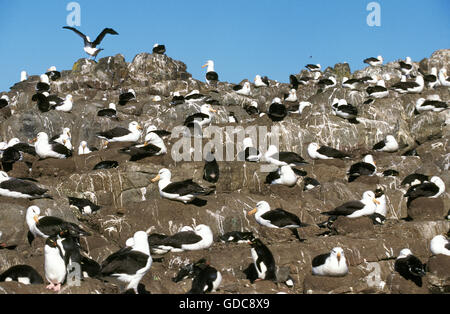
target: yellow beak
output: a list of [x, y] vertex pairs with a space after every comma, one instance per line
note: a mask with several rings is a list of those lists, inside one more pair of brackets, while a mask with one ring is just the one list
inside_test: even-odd
[[29, 141], [31, 143], [35, 143], [37, 140], [37, 138], [34, 138]]
[[151, 182], [154, 182], [152, 183], [159, 181], [160, 179], [160, 175], [157, 175], [156, 177], [151, 180]]
[[211, 108], [210, 111], [211, 112], [216, 113], [218, 111], [216, 110]]
[[140, 130], [142, 130], [142, 127], [139, 125], [137, 125], [137, 129]]
[[247, 215], [250, 216], [256, 213], [257, 212], [257, 208], [254, 208], [254, 209], [248, 212]]
[[338, 252], [337, 256], [338, 262], [340, 262], [341, 256], [340, 252]]
[[373, 202], [379, 205], [380, 205], [380, 202], [378, 200], [374, 199], [373, 198]]
[[39, 221], [39, 219], [37, 215], [36, 214], [33, 218], [36, 223], [40, 222]]
[[206, 64], [201, 67], [204, 68], [208, 66], [208, 64]]

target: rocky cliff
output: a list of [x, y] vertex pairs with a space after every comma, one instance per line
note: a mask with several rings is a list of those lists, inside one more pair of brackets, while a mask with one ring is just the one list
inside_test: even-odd
[[[235, 161], [219, 161], [220, 176], [215, 193], [204, 197], [208, 203], [203, 208], [160, 198], [157, 185], [150, 181], [162, 167], [171, 169], [173, 181], [191, 178], [203, 185], [211, 185], [202, 180], [204, 161], [174, 161], [169, 149], [180, 138], [169, 138], [166, 142], [169, 154], [131, 162], [128, 155], [117, 152], [124, 144], [110, 144], [107, 148], [85, 155], [75, 155], [65, 160], [46, 159], [41, 161], [30, 155], [15, 164], [9, 175], [15, 177], [32, 177], [49, 190], [54, 199], [24, 200], [0, 197], [0, 229], [3, 233], [2, 241], [18, 245], [15, 250], [0, 250], [0, 273], [13, 265], [26, 264], [33, 266], [44, 276], [43, 239], [38, 239], [31, 247], [26, 239], [28, 229], [25, 220], [26, 209], [33, 204], [38, 205], [45, 215], [53, 215], [82, 225], [93, 234], [82, 238], [82, 246], [90, 257], [99, 262], [122, 246], [138, 229], [171, 235], [186, 225], [207, 224], [217, 237], [229, 231], [251, 231], [266, 243], [274, 255], [277, 265], [288, 267], [295, 283], [293, 288], [267, 281], [249, 282], [242, 271], [251, 263], [250, 245], [216, 243], [208, 250], [165, 254], [161, 262], [155, 262], [142, 282], [150, 293], [184, 293], [190, 289], [190, 280], [177, 284], [172, 281], [180, 266], [203, 257], [209, 258], [212, 265], [221, 271], [223, 280], [218, 293], [435, 293], [450, 292], [450, 257], [430, 255], [429, 242], [435, 235], [448, 232], [450, 224], [445, 218], [450, 207], [448, 191], [436, 199], [418, 199], [408, 210], [404, 196], [407, 189], [399, 184], [405, 176], [414, 172], [440, 176], [448, 188], [450, 184], [449, 167], [450, 111], [413, 113], [417, 98], [438, 95], [445, 103], [450, 99], [448, 87], [425, 88], [420, 94], [401, 94], [391, 91], [388, 97], [364, 105], [367, 96], [364, 89], [353, 91], [339, 86], [343, 76], [358, 78], [370, 75], [383, 77], [388, 87], [401, 80], [397, 62], [352, 72], [346, 63], [325, 70], [323, 74], [337, 76], [338, 85], [319, 94], [317, 84], [301, 85], [297, 91], [298, 100], [312, 103], [300, 114], [292, 112], [281, 122], [273, 122], [266, 116], [249, 116], [243, 108], [255, 99], [261, 112], [266, 112], [273, 99], [288, 93], [290, 84], [271, 81], [270, 87], [252, 88], [250, 96], [242, 96], [233, 91], [233, 84], [221, 81], [214, 89], [203, 82], [192, 78], [184, 64], [165, 55], [140, 53], [129, 63], [120, 55], [103, 58], [96, 62], [81, 58], [56, 81], [51, 81], [51, 93], [61, 96], [72, 94], [74, 106], [70, 113], [55, 111], [41, 113], [32, 99], [39, 76], [32, 76], [1, 93], [9, 95], [10, 105], [0, 111], [0, 140], [7, 141], [14, 137], [27, 141], [43, 130], [50, 135], [60, 134], [65, 127], [70, 128], [74, 148], [83, 140], [98, 148], [103, 144], [94, 133], [137, 121], [143, 126], [155, 125], [159, 129], [171, 130], [182, 124], [187, 115], [198, 111], [199, 105], [187, 102], [176, 106], [170, 105], [174, 92], [185, 95], [194, 90], [216, 100], [212, 124], [224, 128], [229, 126], [229, 113], [233, 111], [241, 126], [278, 126], [280, 130], [280, 150], [297, 152], [310, 163], [301, 168], [322, 184], [316, 189], [304, 192], [302, 178], [292, 187], [263, 184], [268, 173], [261, 171], [260, 164]], [[382, 186], [387, 197], [388, 211], [385, 225], [373, 225], [368, 218], [343, 219], [336, 223], [337, 235], [318, 236], [323, 230], [315, 225], [327, 219], [322, 213], [350, 200], [360, 199], [363, 192]], [[245, 214], [261, 200], [294, 213], [310, 226], [298, 230], [305, 242], [300, 242], [287, 230], [267, 230]], [[335, 246], [343, 247], [349, 267], [349, 274], [341, 279], [311, 276], [311, 262], [314, 256], [327, 252]], [[430, 267], [423, 284], [420, 288], [399, 276], [392, 267], [401, 249], [408, 248]], [[311, 160], [305, 150], [310, 142], [318, 142], [350, 153], [354, 158], [347, 160]], [[351, 183], [347, 182], [346, 171], [366, 153], [373, 153], [379, 175], [371, 177], [362, 177]], [[419, 75], [419, 70], [428, 73], [432, 67], [450, 69], [450, 50], [441, 50], [414, 65], [413, 74]], [[62, 293], [116, 293], [115, 287], [95, 279], [87, 279], [79, 286], [65, 286]], [[332, 114], [331, 104], [334, 98], [343, 98], [358, 107], [358, 125]], [[130, 88], [136, 90], [137, 100], [118, 107], [118, 120], [97, 116], [98, 110], [118, 101], [120, 94]], [[102, 207], [97, 213], [83, 216], [69, 206], [67, 196], [88, 198]], [[0, 283], [0, 293], [48, 293], [44, 285], [30, 286], [14, 283]], [[396, 153], [374, 152], [371, 147], [388, 135], [394, 135], [400, 147]], [[101, 160], [117, 160], [119, 168], [103, 170], [91, 170]], [[400, 176], [382, 176], [382, 171], [394, 168]], [[411, 156], [403, 154], [414, 148], [418, 154]], [[310, 74], [306, 71], [301, 71], [297, 78]]]

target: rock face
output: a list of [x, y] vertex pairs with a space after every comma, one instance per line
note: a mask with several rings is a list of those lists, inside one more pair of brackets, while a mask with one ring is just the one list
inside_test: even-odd
[[[74, 156], [66, 160], [44, 159], [26, 155], [23, 160], [15, 163], [8, 175], [16, 177], [32, 177], [48, 189], [53, 198], [31, 201], [0, 197], [0, 229], [3, 233], [1, 242], [18, 245], [15, 250], [0, 250], [0, 273], [16, 264], [28, 264], [44, 275], [43, 241], [39, 238], [31, 247], [27, 241], [26, 209], [31, 205], [40, 206], [42, 214], [56, 216], [81, 225], [93, 235], [82, 239], [81, 244], [91, 258], [99, 262], [118, 249], [138, 230], [174, 235], [182, 226], [203, 224], [210, 225], [216, 238], [229, 231], [251, 231], [263, 241], [273, 253], [277, 266], [289, 268], [295, 287], [267, 281], [249, 282], [242, 271], [252, 262], [249, 244], [215, 243], [207, 250], [165, 254], [161, 261], [154, 262], [151, 269], [141, 282], [150, 293], [186, 293], [190, 288], [190, 280], [177, 283], [171, 281], [181, 266], [207, 256], [211, 265], [222, 272], [223, 280], [217, 293], [449, 293], [449, 257], [430, 255], [429, 242], [435, 235], [448, 232], [450, 223], [445, 217], [450, 207], [448, 192], [435, 199], [418, 198], [407, 208], [404, 194], [407, 189], [399, 185], [405, 176], [414, 172], [439, 176], [450, 187], [449, 165], [450, 111], [413, 113], [417, 98], [438, 95], [445, 103], [450, 99], [448, 88], [440, 86], [415, 94], [401, 94], [391, 91], [388, 97], [366, 104], [366, 89], [351, 91], [340, 86], [342, 76], [357, 78], [370, 75], [384, 77], [388, 87], [401, 80], [397, 62], [375, 67], [369, 67], [351, 74], [348, 64], [338, 64], [324, 73], [338, 77], [338, 85], [319, 94], [317, 84], [310, 83], [297, 89], [298, 100], [313, 104], [300, 114], [291, 112], [282, 122], [273, 122], [266, 116], [250, 116], [243, 108], [256, 100], [261, 112], [266, 112], [275, 97], [283, 98], [290, 88], [289, 84], [270, 81], [272, 86], [257, 88], [252, 84], [250, 96], [239, 95], [232, 90], [233, 84], [220, 81], [215, 88], [193, 78], [184, 64], [165, 55], [140, 53], [129, 63], [120, 55], [103, 58], [96, 62], [86, 59], [79, 59], [70, 71], [62, 71], [61, 79], [51, 82], [51, 92], [62, 97], [70, 93], [75, 104], [71, 113], [52, 111], [41, 113], [32, 99], [39, 76], [31, 76], [25, 81], [15, 84], [7, 94], [11, 104], [0, 112], [0, 139], [6, 141], [16, 136], [24, 143], [43, 130], [51, 136], [58, 134], [67, 126], [71, 129]], [[145, 127], [152, 125], [172, 132], [189, 115], [198, 111], [202, 102], [188, 102], [175, 106], [170, 105], [174, 93], [187, 94], [195, 89], [216, 102], [212, 123], [223, 132], [214, 151], [228, 153], [233, 148], [230, 160], [217, 158], [221, 175], [213, 194], [203, 197], [208, 203], [202, 207], [161, 199], [157, 185], [150, 181], [162, 167], [172, 170], [172, 182], [192, 178], [203, 186], [211, 186], [203, 178], [202, 153], [209, 151], [206, 144], [217, 135], [206, 138], [194, 152], [200, 157], [199, 161], [175, 160], [181, 137], [172, 136], [165, 140], [169, 153], [133, 162], [119, 150], [131, 143], [110, 143], [107, 149], [100, 148], [102, 143], [94, 134], [118, 126], [127, 127], [129, 122], [136, 121]], [[225, 133], [227, 127], [238, 126], [227, 121], [233, 111], [243, 129], [266, 127], [274, 136], [276, 126], [279, 131], [279, 150], [297, 152], [309, 162], [301, 168], [322, 184], [309, 191], [303, 191], [303, 178], [293, 187], [263, 184], [268, 173], [261, 164], [237, 161], [235, 155], [241, 146], [228, 145], [235, 135]], [[322, 214], [348, 201], [360, 199], [363, 192], [383, 187], [387, 200], [387, 220], [384, 225], [373, 225], [368, 217], [354, 219], [341, 217], [334, 223], [335, 235], [317, 236], [324, 231], [316, 225], [328, 219]], [[263, 199], [273, 208], [280, 207], [295, 214], [309, 226], [298, 229], [302, 243], [288, 230], [267, 229], [245, 214]], [[328, 252], [335, 246], [343, 247], [349, 268], [348, 276], [335, 278], [312, 276], [311, 261], [315, 256]], [[420, 288], [394, 271], [394, 262], [401, 249], [407, 247], [430, 268]], [[347, 180], [347, 169], [368, 153], [374, 154], [378, 175], [372, 177], [362, 176], [349, 184]], [[353, 159], [335, 160], [311, 160], [306, 151], [311, 141], [350, 153]], [[118, 293], [116, 286], [94, 279], [87, 279], [77, 286], [66, 285], [61, 293]], [[419, 75], [418, 68], [426, 72], [434, 66], [449, 71], [450, 50], [442, 50], [414, 65], [413, 75]], [[358, 108], [358, 125], [331, 114], [333, 98], [343, 98]], [[97, 111], [119, 101], [119, 95], [131, 88], [135, 90], [137, 99], [123, 106], [117, 105], [118, 120], [97, 116]], [[96, 214], [82, 216], [69, 206], [67, 196], [87, 198], [102, 207]], [[0, 293], [48, 293], [44, 285], [30, 286], [14, 283], [0, 283]], [[372, 146], [392, 134], [399, 142], [399, 151], [394, 153], [374, 152]], [[86, 155], [77, 155], [76, 150], [83, 139], [100, 150]], [[105, 160], [118, 160], [119, 168], [92, 171], [97, 163]], [[384, 177], [380, 174], [387, 169], [398, 170], [399, 176]], [[416, 149], [417, 156], [402, 156], [405, 151]], [[310, 74], [303, 70], [297, 77]]]

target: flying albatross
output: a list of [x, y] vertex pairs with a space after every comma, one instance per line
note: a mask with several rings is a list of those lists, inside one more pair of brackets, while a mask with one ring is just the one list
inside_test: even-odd
[[101, 42], [105, 36], [106, 34], [117, 35], [119, 34], [116, 31], [111, 28], [105, 28], [97, 37], [93, 42], [91, 42], [89, 36], [87, 36], [76, 29], [72, 27], [67, 26], [63, 26], [64, 29], [68, 29], [73, 31], [81, 37], [83, 38], [84, 42], [84, 51], [92, 57], [96, 58], [99, 52], [103, 50], [103, 49], [97, 47]]

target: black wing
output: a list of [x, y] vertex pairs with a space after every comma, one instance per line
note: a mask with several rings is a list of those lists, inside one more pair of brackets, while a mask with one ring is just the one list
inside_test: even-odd
[[148, 157], [154, 156], [160, 152], [161, 148], [151, 144], [147, 144], [147, 145], [142, 147], [132, 146], [128, 148], [121, 149], [120, 152], [128, 154], [132, 157], [130, 157], [130, 161], [137, 161], [142, 159]]
[[278, 208], [267, 212], [260, 216], [264, 219], [268, 220], [273, 224], [281, 228], [282, 228], [289, 225], [295, 225], [302, 226], [302, 224], [300, 220], [296, 215], [286, 211], [280, 208]]
[[363, 162], [359, 162], [357, 163], [352, 165], [350, 168], [348, 173], [350, 174], [369, 175], [373, 174], [375, 170], [376, 169], [374, 165], [367, 163]]
[[52, 216], [45, 216], [41, 218], [40, 218], [38, 223], [36, 225], [37, 228], [43, 233], [49, 236], [57, 235], [64, 231], [64, 226], [66, 222], [60, 218]]
[[72, 156], [72, 152], [65, 146], [59, 143], [55, 142], [53, 143], [51, 143], [52, 149], [54, 151], [57, 153], [65, 155], [67, 157], [68, 157]]
[[138, 251], [130, 251], [126, 250], [118, 254], [113, 257], [108, 257], [108, 262], [105, 261], [102, 265], [101, 271], [101, 275], [106, 276], [117, 274], [134, 274], [140, 269], [144, 268], [147, 263], [149, 257], [148, 255]]
[[18, 150], [25, 153], [35, 156], [36, 156], [35, 148], [32, 146], [26, 143], [19, 143], [13, 146], [13, 147]]
[[342, 152], [338, 150], [331, 147], [326, 146], [322, 146], [316, 151], [320, 154], [325, 155], [329, 157], [337, 158], [341, 158], [350, 157], [349, 155]]
[[412, 186], [410, 187], [405, 195], [405, 197], [409, 197], [413, 199], [420, 197], [425, 197], [434, 196], [439, 191], [439, 187], [433, 183], [430, 182], [426, 182], [421, 184]]
[[114, 30], [110, 28], [105, 28], [98, 36], [92, 44], [93, 49], [94, 48], [98, 45], [99, 45], [101, 41], [102, 41], [106, 34], [117, 35], [119, 34]]
[[374, 145], [372, 149], [375, 150], [377, 150], [382, 149], [385, 145], [386, 144], [384, 140], [383, 140], [379, 142]]
[[9, 180], [1, 182], [0, 184], [0, 188], [19, 192], [23, 194], [25, 194], [33, 196], [39, 196], [46, 197], [46, 195], [43, 195], [49, 190], [41, 188], [35, 184], [31, 182], [28, 181], [15, 178], [10, 178]]
[[268, 184], [270, 184], [275, 180], [279, 179], [280, 177], [279, 169], [276, 170], [270, 173], [266, 177], [265, 183]]
[[337, 110], [345, 113], [353, 115], [357, 115], [358, 113], [358, 111], [356, 107], [350, 104], [346, 104], [348, 105], [341, 105], [337, 107]]
[[369, 86], [366, 90], [369, 95], [370, 95], [377, 92], [383, 92], [388, 90], [384, 87], [382, 86], [378, 86], [378, 85], [376, 86]]
[[365, 204], [360, 201], [354, 200], [356, 201], [350, 201], [343, 204], [337, 207], [332, 211], [328, 212], [323, 213], [325, 214], [332, 215], [346, 215], [344, 216], [350, 215], [356, 211], [361, 209], [365, 207]]
[[97, 116], [104, 116], [115, 117], [117, 113], [117, 111], [113, 109], [107, 108], [106, 109], [102, 109], [98, 111]]
[[283, 161], [290, 164], [291, 163], [303, 165], [301, 164], [307, 164], [307, 162], [299, 155], [293, 152], [280, 152], [278, 153], [279, 161]]
[[66, 26], [64, 26], [63, 29], [68, 29], [73, 31], [81, 37], [83, 38], [85, 46], [88, 43], [86, 35], [82, 33], [76, 29], [72, 27]]
[[110, 130], [102, 132], [98, 132], [97, 135], [98, 136], [104, 137], [108, 139], [111, 139], [116, 137], [120, 137], [130, 134], [128, 133], [132, 133], [127, 129], [122, 127], [117, 127]]
[[166, 186], [162, 191], [167, 193], [174, 194], [178, 194], [182, 196], [190, 194], [195, 195], [200, 195], [205, 194], [209, 191], [207, 191], [202, 187], [198, 184], [192, 181], [192, 179], [182, 181], [178, 182], [173, 182]]
[[330, 253], [326, 253], [317, 256], [313, 258], [312, 262], [312, 266], [315, 267], [325, 264], [326, 260], [330, 255]]
[[175, 234], [166, 238], [162, 240], [162, 245], [165, 245], [170, 246], [176, 248], [181, 248], [181, 245], [186, 244], [193, 244], [198, 242], [202, 240], [202, 237], [196, 234], [195, 232], [191, 231], [184, 231]]
[[293, 75], [290, 75], [289, 77], [290, 83], [292, 87], [292, 88], [297, 90], [299, 85], [299, 83], [297, 77]]
[[200, 120], [209, 119], [210, 117], [209, 115], [199, 112], [187, 117], [184, 123], [185, 126], [187, 126], [191, 124], [194, 120]]

